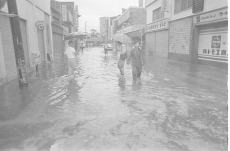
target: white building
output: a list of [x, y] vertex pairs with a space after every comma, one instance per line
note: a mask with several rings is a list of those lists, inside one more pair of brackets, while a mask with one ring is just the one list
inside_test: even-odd
[[[33, 60], [32, 53], [40, 51], [41, 56], [41, 61], [47, 61], [47, 52], [52, 56], [53, 52], [52, 45], [51, 22], [50, 0], [16, 0], [18, 9], [18, 14], [20, 18], [20, 24], [23, 42], [23, 45], [27, 70], [29, 73], [33, 68]], [[10, 19], [8, 14], [7, 3], [1, 10], [2, 12], [0, 15], [0, 61], [0, 79], [0, 84], [4, 82], [4, 81], [8, 81], [17, 78], [17, 74], [15, 58], [14, 49], [13, 43], [10, 23]]]

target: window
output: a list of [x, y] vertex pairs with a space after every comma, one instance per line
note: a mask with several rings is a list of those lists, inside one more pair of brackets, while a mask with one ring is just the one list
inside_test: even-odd
[[174, 12], [177, 13], [181, 12], [182, 11], [186, 10], [192, 7], [192, 0], [175, 0], [175, 2], [174, 7], [175, 5], [174, 9], [175, 8]]
[[161, 7], [158, 8], [154, 10], [153, 9], [152, 16], [152, 21], [154, 21], [158, 19], [160, 19], [164, 17], [164, 12], [161, 11]]
[[197, 13], [203, 11], [204, 4], [204, 0], [193, 0], [193, 7], [192, 5], [193, 9], [193, 13]]

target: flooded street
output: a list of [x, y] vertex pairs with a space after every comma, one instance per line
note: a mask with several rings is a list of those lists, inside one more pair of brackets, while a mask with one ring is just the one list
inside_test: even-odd
[[[0, 103], [0, 150], [3, 151], [154, 151], [227, 151], [227, 134], [228, 130], [227, 123], [227, 71], [220, 70], [220, 72], [202, 67], [183, 65], [168, 61], [158, 64], [154, 61], [152, 66], [146, 63], [142, 77], [141, 84], [135, 84], [132, 80], [131, 69], [130, 65], [125, 67], [125, 78], [120, 77], [117, 65], [118, 54], [114, 52], [110, 52], [105, 58], [103, 49], [99, 48], [89, 48], [77, 57], [78, 66], [75, 79], [69, 82], [69, 78], [63, 74], [55, 74], [51, 73], [43, 76], [42, 80], [35, 79], [29, 90], [18, 91], [16, 90], [1, 89], [4, 93], [0, 93], [2, 99]], [[3, 95], [14, 92], [16, 97], [13, 100]]]

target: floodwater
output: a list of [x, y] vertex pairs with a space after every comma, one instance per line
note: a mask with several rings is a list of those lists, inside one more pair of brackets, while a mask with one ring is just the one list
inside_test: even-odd
[[[131, 70], [130, 66], [126, 65], [125, 72], [125, 78], [120, 77], [117, 67], [117, 62], [118, 54], [111, 52], [105, 57], [102, 48], [89, 48], [77, 57], [78, 66], [75, 80], [70, 80], [67, 76], [53, 72], [49, 69], [49, 74], [41, 74], [42, 79], [34, 79], [29, 88], [24, 90], [16, 90], [6, 86], [0, 90], [1, 99], [0, 108], [0, 150], [3, 151], [227, 151], [227, 76], [227, 71], [203, 66], [190, 66], [186, 64], [182, 65], [179, 63], [167, 61], [159, 63], [155, 62], [146, 65], [142, 77], [141, 83], [136, 84], [132, 82]], [[64, 68], [61, 69], [65, 72]]]

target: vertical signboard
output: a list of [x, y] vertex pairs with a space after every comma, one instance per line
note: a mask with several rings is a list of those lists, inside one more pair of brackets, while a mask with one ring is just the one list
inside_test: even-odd
[[62, 9], [62, 19], [63, 21], [67, 21], [67, 6], [66, 5], [62, 5], [61, 7]]

